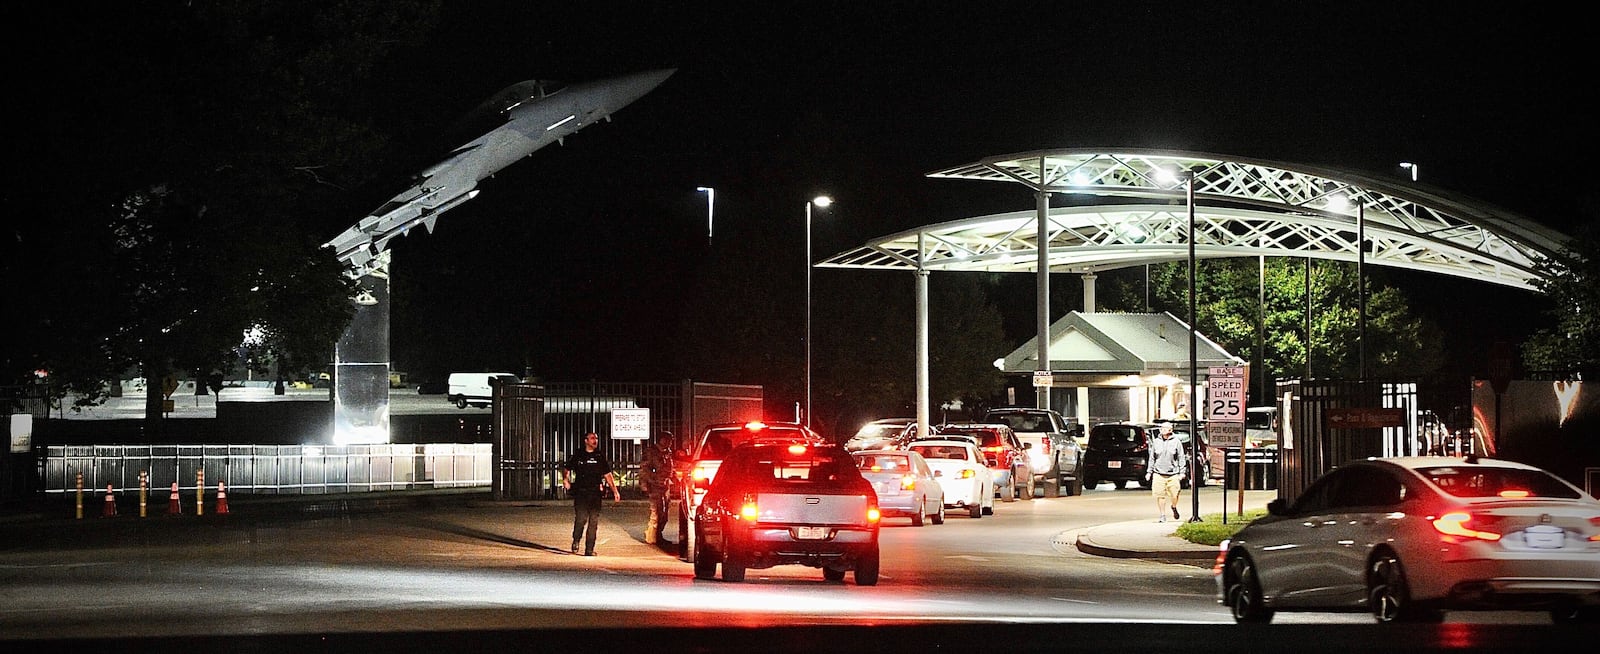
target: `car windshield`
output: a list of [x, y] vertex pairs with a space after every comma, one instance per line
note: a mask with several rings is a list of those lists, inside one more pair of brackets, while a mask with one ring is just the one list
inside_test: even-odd
[[1446, 466], [1417, 469], [1419, 473], [1450, 495], [1461, 498], [1521, 498], [1530, 497], [1575, 499], [1581, 496], [1574, 488], [1545, 472], [1531, 469], [1463, 465], [1465, 466]]
[[856, 460], [860, 469], [865, 471], [882, 472], [896, 472], [909, 470], [911, 466], [909, 457], [903, 454], [877, 454], [875, 455], [857, 455]]
[[919, 445], [911, 447], [911, 451], [918, 453], [926, 459], [931, 460], [939, 459], [946, 460], [970, 460], [968, 448], [952, 445]]

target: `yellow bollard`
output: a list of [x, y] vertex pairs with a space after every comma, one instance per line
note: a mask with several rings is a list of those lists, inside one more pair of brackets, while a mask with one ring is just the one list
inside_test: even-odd
[[197, 505], [196, 516], [203, 515], [203, 496], [205, 487], [204, 478], [204, 473], [203, 469], [197, 469], [196, 507]]
[[139, 504], [139, 517], [143, 518], [147, 517], [148, 471], [141, 471], [139, 479], [140, 483]]
[[76, 519], [83, 519], [83, 476], [80, 471], [76, 477]]

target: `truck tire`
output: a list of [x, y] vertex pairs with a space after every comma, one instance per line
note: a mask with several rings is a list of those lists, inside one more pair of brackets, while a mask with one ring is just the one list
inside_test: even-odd
[[678, 559], [686, 561], [690, 560], [690, 533], [687, 515], [687, 510], [686, 503], [680, 503], [678, 515], [678, 537], [677, 541], [678, 551]]
[[693, 554], [694, 575], [698, 579], [715, 579], [717, 563], [708, 548], [703, 546], [700, 539], [696, 539], [697, 544]]
[[878, 583], [880, 568], [879, 549], [874, 545], [871, 550], [867, 552], [857, 560], [854, 575], [856, 586], [874, 586]]
[[746, 567], [743, 561], [735, 554], [731, 552], [724, 554], [722, 565], [722, 578], [724, 582], [736, 583], [745, 581], [746, 571]]

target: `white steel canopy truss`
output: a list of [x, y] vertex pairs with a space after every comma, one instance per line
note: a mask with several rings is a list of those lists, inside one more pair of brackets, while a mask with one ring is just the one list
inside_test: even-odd
[[[1039, 193], [1095, 196], [1090, 204], [1049, 208], [1046, 229], [1048, 267], [1055, 272], [1091, 272], [1156, 262], [1186, 260], [1188, 252], [1185, 174], [1193, 174], [1195, 201], [1195, 251], [1197, 259], [1267, 255], [1357, 261], [1363, 234], [1367, 243], [1366, 263], [1437, 273], [1528, 289], [1539, 276], [1535, 266], [1561, 246], [1566, 237], [1506, 211], [1423, 188], [1326, 168], [1241, 159], [1201, 153], [1144, 151], [1060, 150], [1000, 156], [929, 174], [936, 178], [971, 179], [1020, 183]], [[1020, 211], [941, 223], [882, 237], [817, 263], [819, 267], [911, 270], [1038, 271], [1038, 211]]]

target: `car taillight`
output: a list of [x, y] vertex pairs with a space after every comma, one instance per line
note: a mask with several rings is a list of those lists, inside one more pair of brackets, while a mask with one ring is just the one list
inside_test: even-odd
[[868, 522], [875, 523], [881, 519], [881, 513], [878, 507], [872, 506], [868, 508], [866, 515]]
[[959, 478], [963, 479], [967, 479], [975, 477], [975, 471], [971, 469], [964, 469], [960, 471]]
[[1474, 518], [1468, 511], [1451, 511], [1439, 516], [1430, 521], [1436, 530], [1443, 535], [1455, 537], [1461, 537], [1491, 541], [1496, 541], [1501, 538], [1501, 534], [1473, 529], [1468, 525]]
[[711, 475], [710, 471], [706, 467], [696, 466], [692, 471], [691, 475], [693, 480], [705, 480], [710, 479]]
[[901, 490], [911, 490], [915, 489], [916, 483], [916, 479], [914, 475], [903, 475], [901, 482]]
[[[1600, 514], [1589, 518], [1590, 524], [1597, 527], [1600, 527]], [[1600, 541], [1600, 533], [1592, 535], [1587, 539], [1590, 541]]]
[[1051, 446], [1052, 448], [1051, 439], [1048, 437], [1041, 439], [1042, 448], [1041, 449], [1042, 453], [1047, 456], [1051, 453]]
[[741, 507], [739, 514], [739, 518], [745, 520], [755, 522], [759, 516], [759, 508], [757, 504], [753, 499], [747, 498]]
[[1220, 543], [1219, 548], [1212, 571], [1214, 575], [1219, 575], [1222, 573], [1225, 559], [1231, 543], [1230, 539], [1223, 539]]

